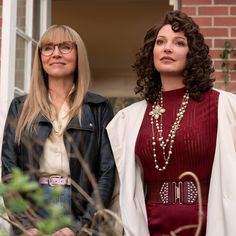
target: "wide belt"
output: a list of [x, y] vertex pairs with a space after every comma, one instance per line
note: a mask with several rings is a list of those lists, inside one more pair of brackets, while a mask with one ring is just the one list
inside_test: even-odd
[[71, 184], [71, 179], [70, 177], [66, 177], [66, 178], [61, 176], [53, 175], [52, 176], [46, 177], [40, 177], [39, 179], [39, 183], [42, 184], [46, 184], [50, 186], [64, 186], [62, 185], [66, 186], [66, 185], [70, 186]]
[[153, 202], [165, 204], [195, 204], [197, 203], [198, 195], [198, 191], [196, 186], [194, 182], [192, 181], [181, 181], [177, 182], [165, 182], [161, 184], [162, 185], [153, 183], [147, 185], [147, 192], [146, 201], [149, 202]]

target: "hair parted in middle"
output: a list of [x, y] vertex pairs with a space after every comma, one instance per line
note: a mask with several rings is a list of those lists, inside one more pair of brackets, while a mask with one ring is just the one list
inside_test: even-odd
[[69, 119], [77, 113], [80, 118], [82, 104], [85, 96], [88, 90], [91, 78], [88, 58], [86, 48], [84, 42], [76, 31], [70, 27], [65, 25], [54, 25], [50, 26], [40, 39], [36, 48], [35, 53], [32, 71], [32, 76], [29, 93], [24, 103], [23, 107], [16, 129], [16, 140], [19, 142], [21, 138], [22, 132], [25, 129], [29, 131], [31, 130], [33, 123], [39, 114], [40, 113], [44, 116], [49, 120], [51, 116], [50, 102], [48, 96], [48, 78], [46, 73], [43, 69], [41, 58], [41, 54], [40, 49], [42, 45], [49, 43], [60, 43], [64, 41], [69, 41], [73, 42], [76, 48], [77, 52], [77, 66], [76, 70], [74, 74], [74, 91], [70, 94], [69, 99], [70, 110], [69, 115]]
[[189, 50], [187, 57], [187, 62], [186, 67], [183, 73], [184, 78], [183, 83], [188, 90], [191, 98], [197, 100], [201, 98], [202, 94], [212, 88], [215, 80], [213, 76], [214, 69], [212, 60], [209, 54], [209, 46], [205, 43], [204, 36], [200, 33], [199, 26], [194, 21], [193, 19], [181, 11], [175, 10], [167, 13], [162, 24], [155, 26], [148, 30], [144, 39], [144, 45], [136, 55], [136, 60], [132, 68], [136, 71], [138, 78], [135, 93], [140, 93], [141, 97], [147, 100], [147, 102], [152, 103], [158, 99], [159, 93], [162, 87], [160, 73], [155, 69], [153, 58], [153, 51], [158, 33], [163, 26], [169, 24], [172, 26], [172, 30], [176, 32], [183, 32], [187, 39]]

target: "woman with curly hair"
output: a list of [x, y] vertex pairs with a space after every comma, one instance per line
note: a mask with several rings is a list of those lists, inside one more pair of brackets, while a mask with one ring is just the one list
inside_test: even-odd
[[120, 111], [109, 124], [107, 128], [115, 159], [120, 182], [119, 187], [119, 201], [121, 217], [124, 224], [125, 235], [159, 236], [164, 235], [190, 236], [194, 235], [223, 236], [221, 235], [233, 236], [236, 231], [236, 227], [232, 220], [236, 217], [236, 188], [232, 180], [236, 178], [235, 170], [236, 166], [235, 142], [236, 132], [236, 96], [226, 92], [213, 89], [214, 81], [213, 74], [214, 70], [208, 48], [198, 26], [191, 17], [179, 11], [172, 11], [167, 13], [161, 25], [151, 28], [147, 33], [144, 40], [144, 45], [137, 54], [134, 67], [138, 77], [136, 91], [144, 99]]

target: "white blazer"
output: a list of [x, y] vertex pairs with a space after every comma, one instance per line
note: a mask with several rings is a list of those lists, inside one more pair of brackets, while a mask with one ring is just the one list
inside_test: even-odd
[[[111, 144], [115, 160], [120, 183], [118, 187], [119, 191], [118, 200], [120, 214], [124, 227], [124, 232], [126, 236], [149, 236], [143, 186], [140, 169], [135, 160], [135, 145], [137, 137], [143, 118], [147, 105], [146, 101], [144, 100], [133, 104], [119, 111], [107, 127], [108, 134]], [[236, 236], [236, 96], [230, 93], [224, 91], [220, 91], [218, 107], [218, 125], [216, 147], [209, 192], [207, 219], [207, 229], [206, 236]]]

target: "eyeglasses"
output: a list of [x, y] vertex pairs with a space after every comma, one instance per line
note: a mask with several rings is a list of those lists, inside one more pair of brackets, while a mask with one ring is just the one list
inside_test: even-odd
[[56, 44], [50, 43], [43, 45], [40, 49], [42, 55], [46, 56], [50, 56], [52, 55], [54, 51], [56, 46], [57, 46], [61, 54], [67, 54], [71, 52], [74, 46], [74, 43], [70, 41], [65, 41], [67, 42], [64, 42]]

